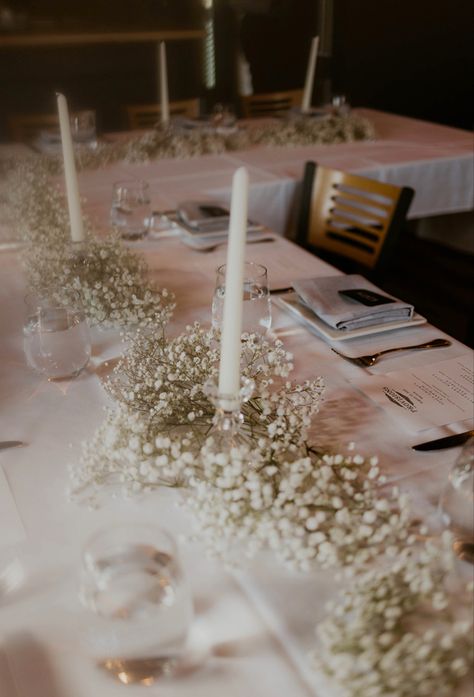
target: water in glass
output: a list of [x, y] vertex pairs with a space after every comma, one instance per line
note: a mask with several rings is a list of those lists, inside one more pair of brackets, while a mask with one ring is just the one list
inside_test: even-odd
[[23, 329], [25, 355], [29, 366], [51, 379], [60, 379], [77, 376], [86, 366], [90, 358], [91, 352], [91, 346], [89, 330], [86, 320], [82, 311], [64, 307], [41, 308], [28, 316]]
[[96, 134], [96, 122], [95, 111], [91, 110], [83, 110], [72, 114], [70, 118], [71, 134], [74, 143], [82, 144], [97, 145]]
[[[243, 322], [242, 331], [250, 333], [263, 334], [267, 332], [271, 325], [271, 308], [267, 277], [267, 271], [265, 267], [251, 262], [246, 262], [244, 272], [243, 297]], [[212, 324], [214, 329], [222, 329], [225, 293], [225, 265], [218, 268], [216, 285], [212, 305]]]
[[157, 676], [172, 673], [183, 654], [192, 615], [192, 608], [190, 594], [177, 557], [168, 549], [162, 549], [145, 541], [141, 543], [128, 537], [120, 544], [106, 545], [95, 554], [93, 562], [84, 572], [81, 594], [84, 604], [96, 614], [86, 636], [87, 647], [101, 667], [111, 673], [123, 683], [139, 682], [150, 685]]
[[110, 215], [111, 225], [118, 230], [123, 238], [128, 239], [135, 239], [143, 237], [147, 233], [151, 212], [150, 208], [149, 187], [145, 181], [126, 181], [114, 183], [112, 204]]

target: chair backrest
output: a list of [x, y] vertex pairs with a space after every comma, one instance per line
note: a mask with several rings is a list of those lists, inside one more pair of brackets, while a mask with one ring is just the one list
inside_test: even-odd
[[371, 269], [381, 265], [388, 257], [398, 232], [406, 218], [406, 214], [414, 194], [413, 188], [400, 187], [317, 165], [313, 162], [307, 162], [305, 166], [296, 241], [300, 244], [314, 251], [322, 250], [340, 258], [348, 259], [364, 267]]
[[7, 116], [7, 130], [10, 140], [17, 142], [32, 142], [40, 132], [46, 130], [59, 130], [59, 119], [57, 114], [30, 114], [12, 113]]
[[302, 89], [274, 93], [256, 94], [241, 97], [241, 104], [242, 114], [244, 118], [263, 116], [268, 116], [280, 112], [286, 111], [293, 107], [301, 106], [303, 91]]
[[[161, 106], [158, 104], [149, 104], [145, 105], [126, 105], [125, 110], [129, 129], [142, 129], [151, 128], [160, 120], [161, 112]], [[193, 99], [171, 102], [169, 106], [171, 116], [184, 116], [190, 118], [195, 118], [199, 116], [199, 99]]]

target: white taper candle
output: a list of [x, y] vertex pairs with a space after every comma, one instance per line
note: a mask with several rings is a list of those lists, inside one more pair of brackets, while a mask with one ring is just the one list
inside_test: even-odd
[[161, 117], [161, 123], [166, 125], [169, 121], [169, 105], [168, 86], [167, 69], [166, 46], [165, 42], [161, 40], [159, 47], [159, 62], [160, 84], [160, 95]]
[[74, 155], [74, 151], [71, 132], [68, 106], [65, 96], [57, 92], [57, 102], [62, 148], [67, 199], [70, 222], [71, 237], [73, 242], [81, 242], [84, 238], [84, 234], [82, 214], [80, 202], [79, 191]]
[[237, 396], [240, 389], [240, 368], [243, 303], [244, 262], [247, 227], [248, 185], [248, 174], [246, 168], [242, 167], [237, 169], [233, 177], [228, 245], [225, 280], [225, 290], [220, 352], [220, 362], [218, 390], [221, 395]]
[[308, 61], [305, 82], [302, 100], [301, 109], [303, 113], [308, 112], [311, 107], [312, 96], [314, 80], [317, 58], [319, 42], [319, 36], [315, 36], [312, 40]]

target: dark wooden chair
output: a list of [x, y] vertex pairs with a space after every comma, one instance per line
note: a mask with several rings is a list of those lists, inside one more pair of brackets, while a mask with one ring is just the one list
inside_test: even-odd
[[389, 259], [397, 236], [406, 219], [406, 215], [414, 194], [412, 188], [396, 186], [341, 171], [318, 166], [313, 162], [307, 162], [305, 166], [296, 238], [297, 243], [332, 263], [346, 272], [378, 269]]

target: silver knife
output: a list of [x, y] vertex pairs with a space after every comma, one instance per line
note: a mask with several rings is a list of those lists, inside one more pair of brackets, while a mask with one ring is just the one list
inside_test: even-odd
[[474, 436], [474, 430], [469, 430], [469, 431], [444, 437], [412, 446], [412, 449], [419, 451], [439, 450], [458, 446], [464, 444], [469, 438]]
[[16, 441], [12, 440], [14, 441], [0, 441], [0, 450], [7, 449], [7, 448], [23, 446], [25, 444], [24, 443], [20, 441]]

